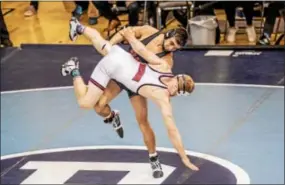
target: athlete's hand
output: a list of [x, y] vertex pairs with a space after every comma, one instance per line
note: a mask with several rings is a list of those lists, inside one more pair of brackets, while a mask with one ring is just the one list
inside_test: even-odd
[[195, 171], [199, 171], [199, 168], [192, 163], [190, 161], [188, 158], [184, 158], [186, 159], [182, 159], [183, 162], [186, 167], [190, 168], [190, 169]]
[[131, 29], [133, 28], [128, 27], [126, 28], [125, 28], [121, 31], [121, 35], [128, 41], [133, 40], [131, 39], [136, 39], [135, 34], [135, 32]]

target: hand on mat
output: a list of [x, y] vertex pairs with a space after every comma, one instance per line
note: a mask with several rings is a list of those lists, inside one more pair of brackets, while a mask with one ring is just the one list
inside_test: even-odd
[[184, 159], [182, 160], [185, 166], [191, 169], [192, 170], [197, 171], [200, 169], [192, 163], [190, 161], [187, 157], [186, 159]]

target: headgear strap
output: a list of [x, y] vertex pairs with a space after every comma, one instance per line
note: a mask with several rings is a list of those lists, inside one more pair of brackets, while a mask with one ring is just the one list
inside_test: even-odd
[[[184, 46], [186, 43], [188, 39], [188, 34], [186, 29], [182, 27], [178, 27], [180, 28], [175, 28], [167, 31], [165, 34], [165, 39], [171, 38], [178, 34], [180, 35], [182, 39], [181, 41], [183, 42], [179, 44], [182, 46]], [[185, 35], [185, 39], [184, 36], [182, 36], [183, 34], [181, 35], [182, 29]], [[176, 31], [179, 30], [181, 31]]]
[[183, 81], [183, 90], [181, 91], [182, 90], [178, 88], [177, 95], [179, 96], [183, 96], [181, 95], [186, 96], [190, 95], [190, 93], [186, 91], [185, 80], [185, 79], [184, 75], [180, 74], [182, 75], [177, 75], [178, 86], [179, 88], [179, 77], [182, 77]]

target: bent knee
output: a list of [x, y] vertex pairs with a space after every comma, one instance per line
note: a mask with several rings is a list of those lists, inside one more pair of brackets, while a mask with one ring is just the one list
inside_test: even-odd
[[99, 113], [103, 111], [105, 107], [107, 102], [106, 103], [106, 98], [102, 97], [104, 98], [100, 98], [96, 105], [95, 104], [94, 108], [97, 113]]
[[97, 104], [94, 106], [94, 111], [95, 109], [96, 113], [98, 113], [102, 112], [103, 108], [101, 107]]

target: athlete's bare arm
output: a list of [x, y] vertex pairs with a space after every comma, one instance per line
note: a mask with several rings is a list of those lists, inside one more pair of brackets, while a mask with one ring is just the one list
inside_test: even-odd
[[170, 53], [166, 55], [161, 58], [162, 59], [167, 63], [169, 69], [172, 69], [174, 61], [173, 60], [173, 53]]
[[187, 158], [182, 142], [181, 137], [177, 128], [174, 122], [174, 118], [173, 117], [171, 104], [169, 99], [165, 97], [165, 98], [158, 100], [157, 102], [159, 106], [160, 107], [164, 122], [168, 132], [169, 137], [174, 146], [178, 152], [181, 158], [182, 159], [183, 159]]
[[162, 59], [160, 58], [151, 51], [148, 50], [145, 46], [145, 45], [140, 42], [134, 35], [134, 34], [131, 29], [126, 28], [122, 33], [122, 34], [132, 47], [135, 52], [142, 57], [150, 64], [155, 65], [159, 65], [166, 64], [166, 62]]
[[173, 115], [172, 107], [170, 101], [169, 92], [168, 94], [167, 90], [156, 87], [155, 87], [146, 86], [141, 88], [140, 93], [144, 96], [151, 99], [153, 101], [158, 105], [161, 111], [165, 125], [167, 129], [168, 135], [174, 147], [177, 151], [181, 158], [181, 159], [186, 166], [194, 170], [199, 170], [196, 166], [191, 163], [185, 152], [185, 150], [182, 141], [181, 136], [177, 127], [176, 126]]

